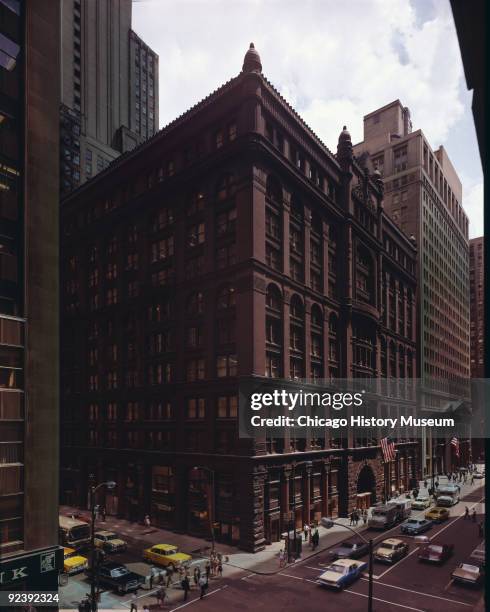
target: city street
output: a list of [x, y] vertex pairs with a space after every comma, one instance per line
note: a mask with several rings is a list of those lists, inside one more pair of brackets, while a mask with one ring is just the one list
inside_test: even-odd
[[[484, 519], [484, 490], [483, 483], [464, 486], [462, 501], [450, 509], [450, 519], [432, 528], [427, 534], [435, 543], [454, 544], [454, 555], [441, 566], [422, 564], [416, 555], [421, 545], [409, 536], [401, 536], [399, 526], [383, 532], [360, 529], [366, 537], [373, 537], [375, 545], [388, 537], [400, 537], [409, 544], [408, 556], [391, 566], [374, 562], [374, 610], [411, 610], [415, 612], [471, 610], [481, 596], [481, 589], [455, 585], [451, 579], [451, 571], [461, 562], [467, 562], [471, 553], [481, 541], [477, 524]], [[367, 606], [368, 583], [367, 573], [359, 580], [341, 592], [334, 592], [317, 584], [317, 579], [329, 562], [329, 550], [327, 549], [280, 570], [277, 563], [269, 574], [257, 575], [251, 566], [250, 572], [225, 565], [224, 578], [211, 579], [207, 595], [200, 602], [198, 589], [194, 587], [190, 592], [188, 601], [183, 602], [183, 593], [177, 580], [167, 591], [168, 600], [164, 610], [177, 610], [191, 606], [204, 610], [277, 610], [295, 612], [304, 608], [306, 603], [308, 611], [341, 610], [364, 611]], [[154, 592], [140, 590], [135, 598], [130, 595], [120, 596], [105, 591], [102, 596], [100, 608], [128, 610], [134, 600], [140, 610], [147, 604], [151, 610], [158, 610]], [[90, 589], [82, 574], [71, 578], [68, 586], [62, 589], [63, 605], [72, 607]], [[128, 564], [141, 560], [140, 551], [131, 548], [125, 553], [111, 557]], [[477, 522], [464, 518], [465, 505], [472, 514], [473, 508], [477, 510]], [[424, 511], [413, 511], [412, 516], [422, 516]], [[204, 565], [204, 560], [196, 559], [192, 562]], [[345, 539], [349, 539], [352, 534], [345, 530]]]

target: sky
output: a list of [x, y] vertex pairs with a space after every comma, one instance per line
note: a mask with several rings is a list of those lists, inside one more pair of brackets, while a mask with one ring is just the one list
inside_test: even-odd
[[449, 0], [133, 0], [133, 28], [159, 56], [159, 123], [163, 127], [240, 72], [245, 52], [252, 41], [260, 55], [264, 74], [332, 151], [336, 150], [338, 136], [344, 124], [348, 126], [354, 144], [362, 140], [363, 116], [397, 98], [410, 109], [413, 129], [422, 129], [434, 150], [443, 144], [463, 184], [463, 205], [470, 219], [470, 237], [483, 235], [483, 178], [471, 108], [472, 92], [467, 90]]

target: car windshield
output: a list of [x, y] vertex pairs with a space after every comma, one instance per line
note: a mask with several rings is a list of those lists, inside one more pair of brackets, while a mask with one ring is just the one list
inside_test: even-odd
[[337, 564], [334, 564], [329, 567], [329, 571], [336, 572], [334, 573], [344, 574], [347, 570], [347, 568], [345, 566]]
[[105, 537], [107, 537], [107, 540], [112, 540], [117, 539], [118, 536], [115, 534], [111, 534]]
[[382, 546], [382, 548], [393, 550], [396, 548], [396, 545], [391, 543], [383, 543]]
[[121, 577], [125, 575], [129, 574], [129, 570], [126, 568], [122, 566], [121, 567], [115, 568], [111, 573], [113, 577], [118, 578], [116, 577]]
[[410, 519], [406, 522], [409, 524], [414, 524], [414, 525], [419, 523], [422, 522], [416, 519]]
[[353, 548], [355, 547], [355, 543], [351, 542], [345, 542], [340, 545], [343, 548]]
[[429, 546], [429, 551], [432, 552], [438, 553], [442, 553], [444, 547], [436, 545], [431, 545], [433, 546]]
[[466, 571], [475, 573], [479, 572], [479, 568], [475, 566], [468, 564], [462, 564], [460, 568]]
[[428, 500], [428, 497], [419, 497], [415, 500], [418, 502], [424, 502]]

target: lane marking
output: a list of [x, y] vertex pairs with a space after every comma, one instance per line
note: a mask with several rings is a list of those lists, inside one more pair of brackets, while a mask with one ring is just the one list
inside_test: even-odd
[[[426, 611], [405, 605], [385, 600], [378, 598], [373, 596], [373, 601], [377, 601], [391, 605], [414, 611], [415, 612], [426, 612]], [[343, 592], [345, 592], [357, 595], [363, 597], [368, 598], [367, 594], [360, 593], [346, 589], [345, 588]]]
[[376, 577], [381, 578], [396, 567], [398, 567], [403, 561], [407, 559], [413, 554], [419, 550], [419, 547], [416, 547], [409, 553], [404, 557], [397, 562], [392, 564], [392, 566], [387, 569], [379, 575]]
[[[451, 599], [446, 598], [439, 596], [413, 590], [414, 589], [409, 589], [385, 583], [376, 583], [379, 585], [400, 590], [411, 593], [422, 595], [426, 597], [429, 597], [442, 600], [448, 602], [458, 604], [469, 607], [473, 607], [473, 604], [470, 604]], [[368, 582], [368, 579], [362, 578], [362, 580]]]
[[252, 573], [250, 574], [242, 577], [239, 579], [243, 580], [247, 579], [256, 575], [255, 573]]
[[296, 576], [282, 572], [281, 572], [278, 574], [285, 576], [299, 580], [309, 582], [314, 584], [318, 584], [318, 581]]
[[[169, 609], [172, 611], [176, 610], [181, 609], [189, 605], [197, 602], [201, 600], [200, 599], [199, 597], [197, 598], [184, 603], [179, 606]], [[220, 587], [204, 595], [203, 599], [210, 596], [215, 593], [224, 589], [228, 587], [228, 585], [224, 585], [223, 587]]]

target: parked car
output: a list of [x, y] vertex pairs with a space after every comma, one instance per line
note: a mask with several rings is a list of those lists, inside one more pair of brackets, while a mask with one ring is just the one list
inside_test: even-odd
[[478, 471], [473, 474], [473, 478], [477, 479], [481, 479], [485, 477], [485, 471], [480, 472]]
[[374, 552], [374, 559], [381, 562], [390, 563], [395, 563], [407, 555], [409, 547], [406, 543], [399, 539], [393, 538], [389, 538], [381, 542], [381, 543]]
[[80, 572], [84, 570], [88, 567], [88, 560], [86, 557], [79, 555], [75, 549], [68, 547], [64, 547], [64, 572], [71, 575]]
[[477, 586], [481, 584], [483, 580], [484, 576], [484, 569], [478, 566], [465, 563], [460, 563], [458, 567], [453, 571], [451, 575], [454, 582], [462, 584]]
[[428, 544], [421, 549], [418, 556], [419, 560], [434, 563], [442, 563], [448, 559], [453, 553], [454, 546], [450, 544]]
[[[114, 562], [106, 562], [99, 566], [97, 574], [99, 583], [110, 588], [121, 595], [132, 591], [136, 591], [141, 587], [145, 580], [143, 576], [130, 571], [125, 565]], [[86, 571], [87, 576], [91, 576], [91, 570], [89, 567]]]
[[158, 544], [143, 551], [143, 559], [160, 566], [168, 567], [172, 567], [174, 570], [182, 566], [188, 565], [192, 558], [190, 555], [179, 552], [176, 546], [168, 544]]
[[425, 509], [430, 507], [431, 503], [430, 497], [427, 495], [419, 495], [412, 503], [412, 508], [416, 510], [425, 510]]
[[401, 532], [407, 534], [412, 535], [416, 535], [424, 532], [430, 529], [433, 525], [432, 521], [428, 520], [424, 518], [411, 518], [401, 524]]
[[368, 564], [362, 561], [350, 559], [339, 559], [329, 565], [323, 573], [319, 576], [318, 580], [319, 584], [339, 590], [351, 584], [360, 577], [362, 573], [367, 569]]
[[110, 531], [103, 530], [95, 532], [94, 542], [96, 547], [101, 548], [106, 552], [118, 552], [125, 551], [127, 547], [126, 542], [118, 537], [116, 533]]
[[343, 542], [333, 549], [330, 554], [333, 559], [340, 559], [347, 558], [356, 559], [363, 556], [369, 552], [369, 545], [361, 540], [350, 540]]
[[482, 541], [472, 552], [470, 556], [471, 562], [483, 567], [485, 566], [485, 541]]
[[442, 522], [450, 518], [449, 510], [444, 507], [436, 506], [432, 508], [425, 513], [425, 518], [432, 521], [438, 523]]

